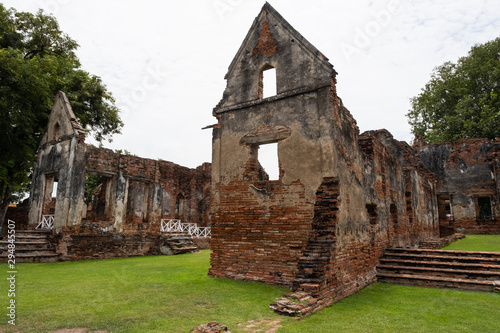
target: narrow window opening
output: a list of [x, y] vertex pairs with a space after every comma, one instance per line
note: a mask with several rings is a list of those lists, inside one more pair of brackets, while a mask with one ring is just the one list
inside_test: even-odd
[[[279, 180], [279, 169], [278, 148], [278, 144], [276, 141], [275, 143], [263, 144], [259, 146], [258, 156], [258, 160], [261, 167], [265, 172], [268, 176], [269, 180]], [[259, 176], [260, 180], [265, 180], [265, 177]]]
[[444, 211], [446, 219], [447, 220], [452, 220], [451, 209], [451, 205], [450, 200], [445, 200]]
[[482, 220], [488, 220], [492, 219], [492, 210], [491, 201], [490, 197], [480, 197], [478, 198], [478, 202], [479, 218]]
[[185, 201], [184, 196], [180, 193], [179, 193], [176, 199], [175, 210], [175, 218], [178, 219], [182, 219], [183, 217], [184, 209], [184, 205]]
[[259, 74], [258, 91], [258, 96], [260, 99], [275, 96], [277, 93], [276, 69], [266, 64]]
[[57, 196], [58, 182], [58, 181], [56, 178], [53, 183], [51, 198], [55, 200]]
[[59, 140], [60, 132], [60, 127], [59, 123], [56, 123], [54, 126], [53, 132], [54, 130], [54, 140], [57, 141]]
[[367, 203], [366, 206], [367, 211], [369, 219], [370, 224], [377, 224], [378, 220], [377, 205], [373, 203]]
[[263, 98], [274, 96], [277, 94], [276, 77], [276, 72], [275, 68], [271, 68], [263, 72]]
[[44, 196], [42, 208], [42, 215], [52, 215], [55, 213], [55, 209], [57, 197], [58, 179], [58, 174], [50, 174], [45, 176], [45, 181]]
[[398, 210], [396, 205], [394, 204], [390, 204], [390, 215], [391, 221], [396, 227], [398, 224]]
[[408, 216], [409, 222], [411, 225], [414, 219], [414, 215], [412, 201], [412, 196], [411, 192], [405, 192], [406, 204], [406, 212]]
[[438, 209], [438, 213], [439, 219], [441, 223], [446, 222], [452, 222], [453, 220], [451, 202], [452, 199], [450, 194], [441, 194], [437, 196]]

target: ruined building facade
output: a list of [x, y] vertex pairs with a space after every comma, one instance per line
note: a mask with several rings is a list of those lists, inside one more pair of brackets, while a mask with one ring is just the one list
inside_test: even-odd
[[[85, 134], [75, 117], [64, 93], [59, 92], [37, 155], [31, 191], [28, 229], [34, 229], [45, 215], [54, 215], [54, 244], [63, 260], [102, 258], [160, 253], [163, 245], [160, 230], [161, 219], [178, 219], [203, 226], [212, 225], [210, 276], [261, 282], [286, 286], [315, 300], [310, 306], [314, 311], [349, 295], [376, 280], [375, 268], [385, 249], [392, 247], [416, 248], [422, 243], [458, 231], [470, 233], [500, 233], [499, 142], [477, 139], [430, 145], [419, 143], [414, 149], [404, 142], [396, 141], [387, 130], [370, 131], [360, 134], [356, 122], [337, 94], [336, 73], [328, 59], [266, 3], [254, 22], [226, 73], [227, 85], [221, 100], [212, 112], [218, 122], [213, 127], [212, 164], [206, 163], [193, 170], [170, 162], [140, 158], [85, 144]], [[260, 154], [265, 146], [274, 148], [279, 164], [276, 177], [262, 167]], [[276, 86], [276, 91], [267, 95], [268, 85]], [[95, 188], [86, 187], [89, 179], [94, 181]], [[277, 81], [266, 82], [270, 73]]]
[[483, 139], [467, 139], [451, 143], [441, 143], [429, 145], [421, 144], [417, 147], [419, 157], [436, 176], [438, 192], [437, 197], [439, 212], [440, 229], [442, 237], [457, 231], [469, 234], [500, 234], [500, 142]]
[[[385, 130], [369, 132], [360, 135], [355, 121], [336, 94], [336, 73], [328, 59], [295, 30], [267, 3], [254, 22], [231, 64], [225, 77], [227, 84], [222, 99], [212, 112], [219, 122], [213, 128], [212, 190], [212, 250], [210, 275], [282, 285], [307, 293], [318, 299], [317, 308], [321, 308], [362, 288], [375, 280], [375, 266], [386, 247], [417, 247], [419, 242], [439, 236], [435, 178], [406, 143], [397, 141]], [[274, 143], [279, 161], [279, 178], [270, 179], [259, 163], [259, 148]], [[263, 79], [270, 69], [275, 69], [277, 91], [273, 97], [262, 96], [266, 83]]]
[[[118, 154], [108, 149], [100, 148], [85, 144], [85, 133], [77, 121], [63, 92], [59, 92], [53, 109], [50, 116], [46, 132], [41, 141], [35, 163], [31, 190], [28, 228], [33, 229], [39, 224], [44, 215], [53, 215], [57, 247], [62, 259], [67, 260], [150, 254], [159, 253], [159, 239], [161, 219], [178, 219], [204, 226], [210, 224], [210, 164], [206, 163], [194, 170], [177, 165], [171, 162], [141, 158], [135, 156]], [[94, 182], [100, 184], [91, 192], [86, 186], [86, 181], [89, 177], [93, 177]]]

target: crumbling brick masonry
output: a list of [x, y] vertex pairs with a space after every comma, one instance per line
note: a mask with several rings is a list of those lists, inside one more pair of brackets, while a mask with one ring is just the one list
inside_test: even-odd
[[[227, 85], [222, 99], [212, 112], [219, 122], [213, 128], [212, 190], [212, 252], [209, 275], [288, 286], [311, 295], [315, 300], [312, 309], [318, 309], [351, 294], [375, 280], [375, 266], [387, 246], [416, 247], [420, 241], [438, 237], [438, 221], [435, 179], [406, 143], [397, 141], [385, 130], [368, 132], [360, 135], [355, 121], [336, 93], [336, 73], [328, 59], [295, 30], [267, 2], [256, 19], [232, 62], [226, 75]], [[276, 142], [279, 162], [279, 178], [270, 180], [259, 161], [259, 147]], [[276, 95], [264, 98], [261, 92], [265, 87], [265, 72], [271, 68], [276, 70]]]
[[486, 139], [465, 139], [451, 143], [442, 143], [427, 145], [419, 141], [418, 152], [421, 159], [436, 176], [438, 191], [437, 195], [441, 235], [446, 236], [458, 232], [473, 234], [500, 234], [500, 163], [499, 159], [500, 147], [500, 141], [490, 141]]
[[[55, 245], [62, 260], [70, 260], [118, 257], [159, 253], [160, 242], [159, 238], [161, 219], [178, 219], [204, 226], [210, 224], [210, 164], [206, 163], [196, 169], [191, 169], [166, 161], [141, 158], [136, 156], [119, 154], [107, 149], [84, 144], [85, 134], [75, 117], [64, 93], [59, 92], [44, 135], [40, 144], [33, 173], [30, 201], [29, 228], [34, 230], [44, 214], [54, 215]], [[86, 188], [86, 180], [89, 176], [93, 178], [99, 186], [92, 190]]]

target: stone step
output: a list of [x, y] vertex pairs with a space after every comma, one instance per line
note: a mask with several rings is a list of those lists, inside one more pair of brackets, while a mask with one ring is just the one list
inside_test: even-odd
[[[52, 230], [16, 230], [14, 245], [15, 243], [15, 258], [16, 262], [53, 262], [59, 260], [59, 255], [57, 255], [48, 237], [52, 234]], [[0, 241], [0, 262], [7, 262], [8, 258], [8, 247], [11, 243], [4, 238], [4, 239]]]
[[386, 249], [385, 254], [399, 254], [397, 253], [406, 254], [412, 254], [435, 255], [441, 256], [462, 257], [469, 257], [492, 258], [496, 258], [500, 259], [500, 252], [471, 251], [444, 250], [426, 249], [412, 249], [394, 248]]
[[[44, 239], [41, 240], [37, 239], [28, 239], [26, 240], [17, 240], [13, 242], [13, 244], [18, 245], [39, 244], [49, 244], [51, 243]], [[0, 246], [4, 246], [12, 243], [8, 241], [0, 241]]]
[[408, 285], [439, 288], [448, 288], [464, 290], [495, 292], [495, 282], [493, 281], [470, 279], [463, 279], [446, 277], [442, 277], [422, 275], [405, 274], [383, 273], [377, 273], [377, 278], [379, 282], [384, 282], [396, 284]]
[[[56, 254], [54, 250], [49, 248], [50, 249], [40, 249], [24, 251], [17, 251], [17, 248], [15, 252], [15, 257], [21, 256], [40, 255], [49, 255]], [[7, 257], [8, 253], [2, 253], [1, 255], [0, 253], [0, 258], [2, 258]]]
[[173, 248], [197, 248], [197, 246], [193, 244], [174, 244], [170, 243], [169, 246]]
[[40, 229], [36, 229], [32, 230], [16, 230], [16, 236], [21, 234], [36, 235], [49, 235], [53, 233], [53, 231], [52, 230]]
[[198, 252], [198, 248], [193, 242], [193, 237], [187, 233], [180, 233], [178, 232], [172, 233], [162, 233], [161, 236], [163, 237], [164, 241], [170, 250], [161, 253], [168, 254], [180, 254], [187, 253]]
[[[46, 243], [42, 244], [38, 244], [34, 245], [35, 244], [17, 246], [14, 248], [15, 252], [23, 252], [41, 250], [53, 250], [53, 247], [49, 244], [44, 244]], [[10, 250], [5, 246], [1, 246], [3, 247], [0, 247], [0, 253]]]
[[456, 262], [463, 262], [476, 263], [480, 262], [487, 263], [500, 263], [500, 259], [495, 257], [466, 256], [446, 255], [423, 254], [417, 253], [389, 253], [384, 254], [384, 258], [402, 258], [410, 260], [433, 261]]
[[[15, 240], [24, 239], [47, 239], [47, 236], [49, 235], [41, 234], [28, 234], [25, 233], [21, 234], [16, 234], [15, 236]], [[8, 240], [7, 236], [3, 237], [3, 240]]]
[[[25, 244], [16, 244], [15, 249], [14, 247], [15, 252], [27, 252], [32, 251], [45, 250], [49, 249], [51, 250], [54, 248], [50, 245], [52, 244], [44, 243], [29, 243]], [[7, 245], [2, 245], [4, 246], [0, 246], [0, 253], [4, 253], [10, 250]]]
[[[45, 248], [52, 248], [51, 244], [49, 243], [26, 242], [25, 242], [23, 243], [16, 243], [14, 248], [13, 249], [17, 251], [22, 250], [36, 249]], [[5, 245], [0, 245], [0, 252], [5, 251], [11, 250], [7, 244], [3, 244]]]
[[168, 238], [172, 241], [188, 241], [188, 240], [192, 241], [192, 237], [190, 236], [176, 236]]
[[[51, 253], [45, 253], [23, 254], [16, 254], [15, 259], [16, 263], [34, 263], [51, 262], [55, 262], [59, 261], [59, 255], [53, 252], [49, 252]], [[0, 254], [0, 262], [7, 262], [8, 258], [6, 254]]]
[[408, 260], [404, 259], [400, 259], [386, 258], [384, 257], [380, 259], [380, 265], [397, 265], [417, 267], [430, 267], [439, 268], [462, 269], [476, 269], [480, 270], [500, 272], [500, 265], [488, 263], [481, 263], [459, 262], [433, 261]]
[[500, 280], [500, 272], [480, 270], [440, 268], [426, 267], [403, 266], [397, 265], [386, 265], [382, 264], [377, 267], [377, 274], [381, 273], [404, 274], [420, 275], [444, 277], [449, 277], [463, 279], [476, 279], [493, 281]]
[[377, 270], [377, 277], [379, 281], [391, 283], [429, 287], [452, 288], [477, 291], [496, 291], [494, 285], [500, 282], [500, 258], [499, 253], [485, 252], [461, 251], [398, 249], [387, 249], [380, 261]]
[[177, 253], [187, 253], [192, 251], [196, 251], [199, 249], [196, 246], [194, 247], [186, 247], [174, 248], [173, 251]]

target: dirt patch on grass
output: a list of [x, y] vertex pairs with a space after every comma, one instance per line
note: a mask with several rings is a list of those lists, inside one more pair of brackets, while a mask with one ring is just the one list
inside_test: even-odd
[[278, 318], [279, 319], [271, 320], [267, 320], [257, 321], [251, 320], [244, 324], [241, 323], [237, 326], [244, 332], [255, 333], [259, 332], [266, 333], [273, 333], [277, 331], [277, 330], [283, 326], [278, 323], [280, 323], [282, 319]]

